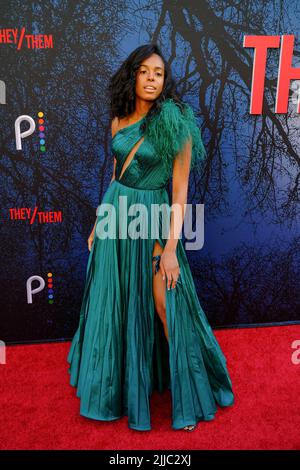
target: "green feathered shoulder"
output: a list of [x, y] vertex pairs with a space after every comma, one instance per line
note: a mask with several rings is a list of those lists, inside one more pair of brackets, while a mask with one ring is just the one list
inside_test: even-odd
[[191, 136], [192, 142], [191, 170], [198, 166], [206, 158], [206, 151], [202, 139], [201, 132], [197, 124], [193, 109], [186, 103], [182, 103], [182, 111], [179, 106], [171, 97], [162, 102], [160, 109], [157, 114], [152, 117], [145, 131], [145, 135], [149, 138], [156, 151], [161, 155], [168, 167], [182, 150]]

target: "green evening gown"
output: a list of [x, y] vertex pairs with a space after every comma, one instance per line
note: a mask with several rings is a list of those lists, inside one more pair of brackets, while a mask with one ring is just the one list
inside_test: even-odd
[[[159, 233], [155, 238], [109, 237], [105, 239], [95, 235], [87, 266], [85, 286], [80, 313], [79, 325], [72, 341], [67, 360], [69, 364], [70, 384], [77, 388], [76, 396], [80, 398], [80, 415], [93, 419], [106, 421], [115, 420], [127, 415], [129, 428], [137, 430], [151, 430], [150, 398], [154, 389], [161, 393], [167, 388], [171, 391], [172, 409], [172, 428], [176, 429], [214, 419], [218, 404], [223, 407], [233, 405], [234, 397], [225, 358], [199, 302], [192, 275], [182, 240], [178, 240], [176, 251], [180, 272], [176, 287], [166, 291], [166, 312], [169, 341], [165, 337], [163, 326], [155, 309], [152, 291], [152, 253], [156, 239], [163, 248], [167, 240], [161, 232], [163, 212], [158, 215]], [[141, 204], [150, 210], [152, 204], [170, 204], [166, 186], [172, 175], [172, 160], [189, 135], [193, 136], [193, 152], [191, 168], [203, 157], [201, 136], [191, 108], [186, 104], [186, 115], [180, 113], [172, 100], [168, 99], [162, 107], [160, 117], [153, 121], [153, 126], [143, 133], [140, 128], [145, 118], [119, 130], [112, 139], [112, 149], [117, 161], [115, 178], [108, 187], [98, 208], [97, 223], [108, 219], [98, 210], [106, 204], [111, 204], [115, 208], [116, 232], [138, 217], [127, 212], [132, 204]], [[140, 142], [138, 147], [123, 173], [122, 169], [131, 149]], [[144, 217], [140, 219], [150, 234], [151, 217], [148, 217], [148, 227]]]

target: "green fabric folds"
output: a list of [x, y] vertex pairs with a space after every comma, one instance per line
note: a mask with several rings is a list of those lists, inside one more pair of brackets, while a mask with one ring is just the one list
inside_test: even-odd
[[[162, 148], [164, 153], [155, 150], [149, 139], [145, 138], [140, 144], [124, 172], [122, 170], [130, 152], [143, 136], [141, 120], [119, 130], [112, 140], [112, 150], [117, 160], [115, 178], [108, 187], [97, 210], [96, 232], [88, 262], [85, 287], [80, 311], [78, 328], [73, 338], [67, 359], [69, 364], [70, 384], [77, 388], [76, 396], [80, 398], [80, 414], [85, 417], [101, 421], [116, 420], [127, 414], [129, 428], [143, 431], [151, 429], [150, 397], [155, 389], [161, 393], [166, 389], [170, 389], [172, 404], [171, 424], [174, 429], [214, 419], [218, 405], [224, 407], [234, 404], [234, 395], [225, 357], [215, 337], [200, 303], [182, 240], [178, 240], [176, 251], [180, 272], [176, 288], [166, 291], [165, 310], [168, 334], [166, 339], [163, 326], [156, 309], [153, 293], [153, 258], [156, 241], [163, 250], [167, 241], [167, 235], [163, 229], [170, 219], [171, 203], [167, 189], [170, 177], [171, 163], [189, 136], [193, 136], [194, 164], [203, 158], [201, 136], [191, 108], [186, 107], [183, 116], [173, 101], [165, 101], [163, 105], [161, 115], [156, 118], [150, 130], [152, 136]], [[113, 225], [116, 236], [100, 237], [103, 220], [109, 225]], [[137, 230], [146, 236], [130, 236], [130, 229], [136, 218], [140, 219]], [[154, 211], [155, 207], [168, 209]]]

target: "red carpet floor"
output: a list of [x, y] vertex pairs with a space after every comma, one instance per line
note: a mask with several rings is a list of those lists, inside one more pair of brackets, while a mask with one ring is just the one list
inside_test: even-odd
[[117, 450], [134, 449], [226, 449], [257, 449], [261, 450], [280, 449], [300, 449], [300, 366], [292, 363], [292, 342], [300, 339], [300, 325], [274, 327], [215, 330], [215, 334], [226, 357], [235, 393], [235, 404], [231, 407], [219, 408], [214, 421], [200, 422], [195, 432], [175, 431], [171, 429], [171, 402], [170, 391], [166, 390], [162, 396], [155, 391], [151, 399], [152, 430], [142, 432], [128, 429], [126, 416], [114, 422], [94, 421], [79, 415], [79, 399], [75, 394], [75, 389], [70, 385], [66, 359], [71, 342], [30, 345], [7, 346], [6, 364], [0, 364], [0, 412], [1, 420], [0, 449], [113, 449]]

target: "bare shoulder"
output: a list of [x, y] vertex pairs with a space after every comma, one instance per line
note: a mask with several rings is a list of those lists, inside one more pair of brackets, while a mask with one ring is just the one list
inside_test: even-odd
[[118, 117], [117, 116], [113, 118], [111, 123], [111, 127], [112, 137], [114, 137], [114, 136], [118, 130], [120, 125], [120, 122]]

